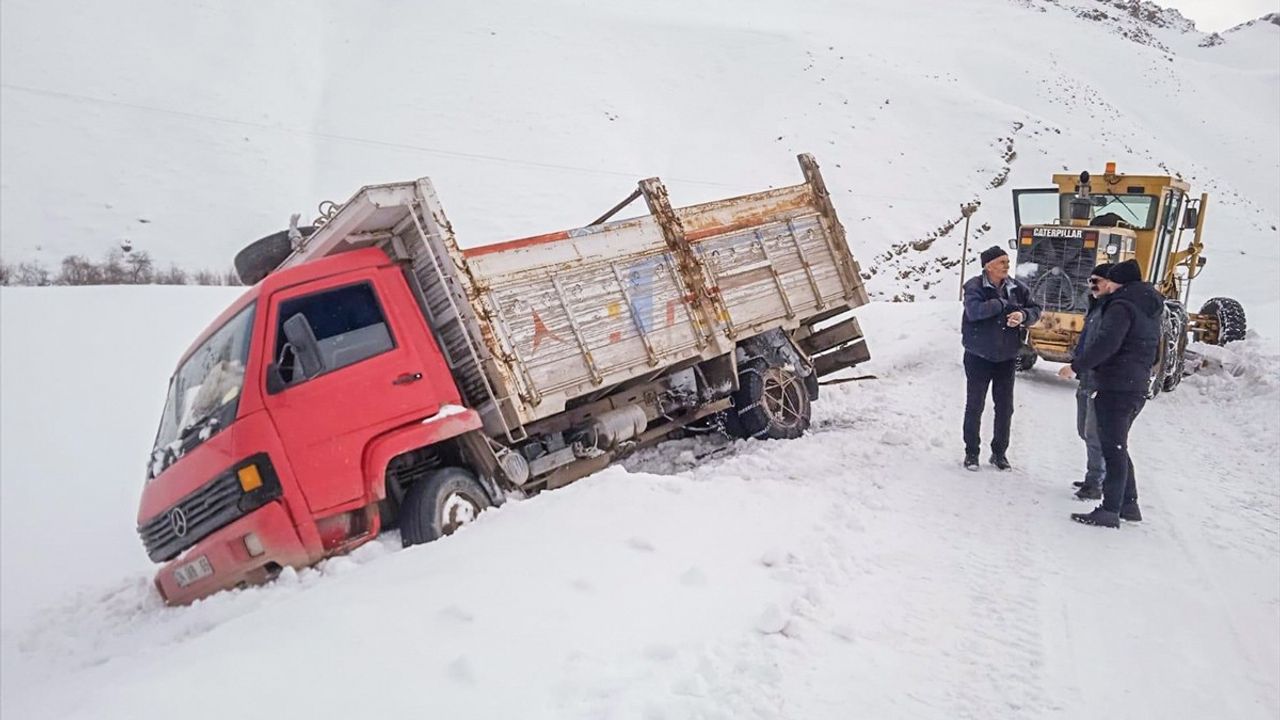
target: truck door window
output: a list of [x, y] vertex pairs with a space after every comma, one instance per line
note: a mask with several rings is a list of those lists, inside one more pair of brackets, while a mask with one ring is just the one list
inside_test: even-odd
[[322, 362], [321, 374], [342, 368], [391, 350], [396, 346], [384, 315], [377, 301], [371, 283], [361, 283], [286, 300], [280, 304], [276, 320], [275, 358], [279, 364], [282, 377], [287, 384], [303, 379], [294, 375], [299, 371], [283, 330], [284, 321], [299, 313], [306, 318], [317, 341]]

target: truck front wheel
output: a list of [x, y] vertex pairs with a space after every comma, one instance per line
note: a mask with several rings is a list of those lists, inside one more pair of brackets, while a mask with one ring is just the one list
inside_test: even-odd
[[471, 521], [490, 505], [487, 496], [471, 472], [462, 468], [450, 467], [434, 471], [412, 485], [407, 489], [399, 511], [399, 522], [403, 547], [422, 544], [450, 534]]
[[733, 395], [734, 407], [727, 411], [726, 429], [733, 435], [740, 438], [794, 439], [799, 437], [809, 428], [811, 409], [810, 395], [804, 381], [786, 368], [770, 366], [758, 360], [743, 367], [739, 374], [740, 389]]

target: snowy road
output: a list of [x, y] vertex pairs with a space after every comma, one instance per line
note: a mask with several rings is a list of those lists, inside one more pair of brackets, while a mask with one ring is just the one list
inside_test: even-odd
[[[730, 444], [703, 439], [670, 442], [576, 485], [491, 512], [467, 532], [433, 545], [400, 552], [394, 537], [263, 589], [223, 595], [191, 608], [162, 609], [148, 585], [143, 555], [72, 595], [62, 570], [105, 551], [85, 546], [29, 547], [25, 563], [9, 563], [22, 529], [71, 514], [102, 547], [132, 543], [132, 491], [114, 499], [95, 483], [138, 483], [132, 465], [85, 477], [91, 458], [40, 456], [54, 479], [102, 502], [57, 510], [26, 505], [24, 525], [9, 522], [31, 451], [50, 428], [5, 424], [3, 598], [34, 609], [6, 614], [3, 638], [4, 717], [114, 718], [185, 717], [376, 714], [427, 709], [456, 718], [1075, 718], [1097, 712], [1142, 717], [1274, 717], [1280, 707], [1280, 491], [1276, 478], [1280, 399], [1274, 346], [1254, 339], [1221, 355], [1230, 370], [1189, 378], [1178, 392], [1147, 405], [1132, 440], [1146, 522], [1112, 531], [1070, 524], [1071, 486], [1084, 460], [1074, 429], [1072, 387], [1042, 366], [1018, 381], [1012, 473], [966, 473], [957, 464], [962, 387], [954, 304], [876, 304], [862, 313], [879, 379], [824, 389], [811, 434], [797, 441]], [[22, 324], [12, 306], [57, 296], [5, 293], [5, 330], [34, 348], [55, 326]], [[30, 386], [74, 377], [55, 353], [25, 362]], [[5, 379], [4, 417], [31, 399]], [[101, 420], [64, 413], [61, 427], [73, 436]], [[106, 311], [78, 305], [81, 321], [109, 327]], [[163, 346], [155, 329], [133, 328], [135, 343]], [[117, 382], [139, 390], [151, 379], [140, 369]], [[109, 354], [111, 332], [85, 349]], [[120, 430], [121, 445], [146, 444]]]

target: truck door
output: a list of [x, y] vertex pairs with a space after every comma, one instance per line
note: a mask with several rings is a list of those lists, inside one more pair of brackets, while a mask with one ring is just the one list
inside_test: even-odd
[[[409, 333], [418, 331], [400, 304], [384, 301], [390, 289], [379, 285], [399, 280], [371, 269], [282, 289], [271, 296], [264, 368], [273, 362], [280, 375], [264, 389], [265, 403], [309, 506], [313, 513], [358, 499], [363, 493], [362, 452], [370, 438], [388, 429], [437, 413], [440, 403]], [[286, 321], [297, 315], [304, 316], [319, 349], [320, 369], [307, 376], [283, 329]]]

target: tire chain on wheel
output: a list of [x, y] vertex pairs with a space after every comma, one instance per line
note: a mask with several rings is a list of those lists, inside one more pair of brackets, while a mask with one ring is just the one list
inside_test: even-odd
[[774, 368], [791, 376], [795, 380], [796, 396], [799, 406], [799, 421], [796, 425], [780, 426], [774, 423], [764, 405], [765, 373], [771, 368], [762, 360], [756, 359], [746, 364], [739, 372], [739, 390], [733, 394], [734, 406], [726, 414], [725, 423], [726, 429], [731, 436], [745, 439], [751, 437], [781, 439], [791, 439], [801, 436], [808, 428], [811, 409], [811, 403], [802, 379], [782, 368]]
[[1201, 315], [1213, 315], [1218, 322], [1217, 346], [1245, 339], [1247, 331], [1247, 319], [1243, 308], [1239, 302], [1231, 298], [1223, 297], [1214, 297], [1205, 302], [1201, 309]]
[[1170, 392], [1177, 388], [1183, 378], [1189, 319], [1187, 313], [1180, 303], [1171, 303], [1166, 304], [1165, 333], [1163, 339], [1165, 346], [1164, 370], [1161, 391]]

